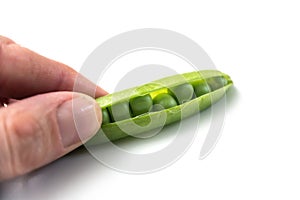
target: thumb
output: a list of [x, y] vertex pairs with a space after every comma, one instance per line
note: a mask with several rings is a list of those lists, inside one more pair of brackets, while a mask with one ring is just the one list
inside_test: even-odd
[[94, 99], [83, 94], [68, 92], [56, 92], [36, 96], [19, 101], [9, 105], [5, 108], [0, 108], [0, 180], [8, 179], [31, 171], [48, 163], [62, 156], [79, 146], [93, 136], [100, 127], [102, 117], [100, 108]]

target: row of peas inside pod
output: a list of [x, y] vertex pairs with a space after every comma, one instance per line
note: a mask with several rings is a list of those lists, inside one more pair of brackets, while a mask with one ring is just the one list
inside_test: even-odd
[[206, 80], [196, 81], [192, 83], [185, 83], [174, 86], [169, 88], [165, 86], [158, 90], [152, 91], [148, 94], [128, 99], [122, 102], [118, 102], [106, 108], [102, 108], [103, 121], [103, 125], [135, 117], [151, 112], [155, 112], [174, 107], [185, 103], [191, 100], [221, 88], [227, 84], [227, 81], [224, 77], [220, 76], [218, 77], [210, 78]]

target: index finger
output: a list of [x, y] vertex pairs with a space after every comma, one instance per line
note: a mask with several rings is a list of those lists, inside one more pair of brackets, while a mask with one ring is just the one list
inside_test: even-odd
[[81, 92], [89, 95], [95, 97], [103, 96], [107, 94], [107, 92], [94, 84], [71, 68], [66, 65], [47, 58], [18, 45], [11, 40], [7, 38], [0, 36], [0, 96], [18, 99], [42, 93], [57, 91], [73, 91], [74, 85], [76, 81], [76, 92]]

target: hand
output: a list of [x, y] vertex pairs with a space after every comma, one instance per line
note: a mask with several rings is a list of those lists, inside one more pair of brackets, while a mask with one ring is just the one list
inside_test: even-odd
[[[0, 36], [0, 148], [0, 181], [14, 177], [31, 171], [53, 161], [71, 151], [92, 137], [100, 127], [102, 119], [101, 110], [92, 97], [99, 97], [107, 94], [104, 90], [98, 87], [70, 68], [65, 65], [46, 58], [16, 44], [10, 39]], [[81, 93], [72, 92], [76, 80], [78, 81]]]

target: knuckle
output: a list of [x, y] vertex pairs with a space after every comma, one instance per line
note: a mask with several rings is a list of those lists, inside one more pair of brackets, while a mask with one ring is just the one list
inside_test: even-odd
[[0, 35], [0, 68], [1, 66], [1, 61], [5, 52], [4, 51], [6, 46], [13, 44], [15, 44], [15, 42], [10, 39]]
[[14, 43], [12, 40], [6, 37], [0, 35], [0, 46], [3, 44], [10, 44]]

